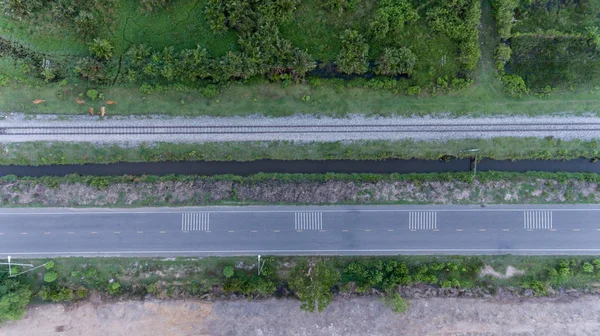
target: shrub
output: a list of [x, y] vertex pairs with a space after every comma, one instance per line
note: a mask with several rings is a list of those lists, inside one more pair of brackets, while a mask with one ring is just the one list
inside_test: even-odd
[[58, 274], [57, 273], [53, 271], [49, 271], [44, 274], [44, 281], [48, 283], [51, 283], [57, 280], [58, 276]]
[[417, 56], [408, 48], [403, 47], [399, 48], [385, 48], [380, 58], [377, 62], [375, 68], [375, 74], [393, 76], [403, 74], [412, 74], [415, 65], [417, 61]]
[[507, 95], [511, 97], [520, 98], [529, 93], [529, 92], [524, 81], [520, 76], [511, 74], [506, 74], [501, 77], [504, 87], [504, 91]]
[[113, 47], [108, 40], [96, 38], [89, 45], [89, 49], [92, 54], [97, 58], [101, 60], [107, 60], [111, 59], [113, 55], [113, 51], [114, 47]]
[[30, 301], [32, 294], [31, 290], [23, 284], [12, 278], [8, 278], [8, 273], [6, 272], [0, 274], [0, 323], [10, 320], [18, 320], [23, 316], [26, 306]]
[[48, 286], [44, 286], [40, 291], [38, 295], [41, 299], [46, 301], [61, 302], [66, 302], [73, 301], [75, 297], [73, 290], [67, 287]]
[[348, 29], [341, 35], [342, 45], [340, 52], [336, 60], [336, 64], [340, 72], [348, 74], [364, 74], [368, 69], [368, 55], [369, 47], [362, 36], [357, 31]]
[[48, 270], [52, 269], [55, 265], [54, 261], [50, 261], [46, 263], [45, 268]]
[[419, 95], [421, 93], [421, 89], [420, 86], [412, 86], [407, 89], [407, 94], [410, 95]]
[[504, 72], [504, 67], [506, 63], [510, 60], [511, 56], [511, 48], [507, 45], [503, 43], [500, 43], [498, 47], [496, 48], [494, 53], [495, 67], [498, 72]]
[[521, 287], [526, 289], [530, 289], [534, 290], [536, 296], [547, 295], [548, 285], [540, 281], [536, 280], [530, 280], [532, 281], [528, 281], [521, 284]]
[[515, 9], [519, 6], [520, 0], [493, 0], [492, 4], [495, 14], [496, 23], [498, 34], [501, 39], [505, 40], [509, 39], [511, 35], [511, 31], [514, 20], [514, 13]]
[[312, 312], [316, 309], [321, 312], [328, 306], [332, 299], [332, 295], [331, 288], [338, 282], [340, 277], [339, 273], [335, 267], [329, 263], [322, 261], [318, 261], [313, 265], [309, 265], [305, 262], [299, 264], [295, 269], [288, 282], [290, 287], [298, 298], [302, 301], [301, 309]]
[[92, 100], [94, 100], [98, 99], [99, 93], [98, 91], [94, 89], [91, 89], [86, 91], [86, 96]]
[[96, 177], [92, 177], [88, 180], [88, 184], [93, 187], [95, 187], [99, 189], [105, 189], [110, 185], [110, 181], [108, 177], [104, 177], [94, 176]]
[[200, 92], [203, 97], [208, 99], [212, 99], [218, 96], [219, 92], [219, 90], [217, 86], [215, 85], [207, 85], [207, 86], [200, 89]]
[[371, 33], [375, 39], [383, 39], [389, 36], [396, 36], [402, 33], [405, 24], [416, 21], [419, 17], [417, 10], [413, 8], [412, 4], [406, 0], [383, 0], [378, 2], [378, 8], [370, 25], [370, 29]]
[[119, 282], [115, 281], [111, 283], [108, 285], [109, 294], [113, 295], [116, 295], [120, 293], [121, 291], [121, 285]]
[[2, 11], [5, 15], [20, 19], [27, 17], [39, 10], [44, 6], [44, 1], [40, 0], [6, 0], [0, 1], [0, 5], [4, 9]]
[[396, 313], [404, 313], [408, 310], [409, 304], [399, 293], [395, 293], [389, 296], [388, 296], [384, 299], [384, 303]]
[[223, 270], [223, 275], [227, 278], [231, 278], [234, 274], [234, 268], [231, 266], [225, 266]]
[[334, 11], [341, 15], [344, 11], [353, 10], [358, 2], [358, 0], [324, 0], [321, 2], [321, 6], [326, 9], [330, 11]]
[[586, 273], [593, 273], [594, 271], [594, 266], [589, 262], [584, 262], [582, 266], [582, 271]]
[[143, 10], [148, 11], [153, 11], [159, 9], [163, 9], [167, 7], [167, 5], [172, 1], [170, 0], [139, 0], [139, 4]]

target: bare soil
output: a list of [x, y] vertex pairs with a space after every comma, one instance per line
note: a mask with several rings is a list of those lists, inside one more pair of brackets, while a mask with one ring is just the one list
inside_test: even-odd
[[575, 180], [560, 181], [530, 178], [524, 181], [496, 181], [468, 183], [458, 181], [446, 182], [410, 182], [406, 181], [366, 183], [339, 181], [329, 181], [324, 183], [310, 182], [298, 183], [294, 182], [270, 181], [255, 183], [244, 183], [198, 179], [194, 181], [135, 182], [113, 184], [104, 189], [99, 189], [83, 183], [65, 183], [53, 188], [41, 183], [24, 180], [12, 182], [0, 182], [0, 206], [21, 205], [68, 206], [145, 206], [259, 203], [314, 204], [357, 203], [363, 204], [378, 203], [484, 204], [503, 203], [600, 203], [600, 195], [598, 184]]
[[406, 314], [395, 314], [377, 299], [372, 297], [346, 299], [338, 298], [321, 314], [304, 312], [299, 309], [300, 302], [293, 300], [280, 300], [254, 301], [242, 300], [209, 302], [193, 301], [130, 301], [111, 303], [84, 302], [73, 306], [55, 305], [31, 306], [24, 319], [0, 327], [0, 335], [7, 336], [38, 335], [90, 336], [219, 335], [229, 336], [238, 335], [321, 335], [325, 336], [370, 335], [404, 335], [507, 336], [600, 335], [600, 300], [598, 296], [585, 296], [579, 299], [557, 298], [534, 298], [506, 300], [492, 299], [443, 298], [415, 299], [410, 301], [410, 308]]

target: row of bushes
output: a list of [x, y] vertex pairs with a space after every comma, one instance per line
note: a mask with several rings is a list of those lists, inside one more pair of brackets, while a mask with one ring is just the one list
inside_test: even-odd
[[[473, 182], [473, 176], [472, 172], [456, 172], [452, 173], [445, 173], [377, 174], [371, 173], [349, 174], [336, 173], [312, 174], [260, 173], [248, 176], [228, 175], [203, 176], [197, 175], [167, 175], [163, 176], [149, 175], [136, 176], [132, 175], [116, 176], [97, 176], [72, 174], [61, 177], [54, 176], [34, 177], [18, 177], [14, 175], [5, 175], [0, 178], [0, 183], [12, 183], [20, 181], [36, 184], [42, 184], [48, 188], [57, 188], [62, 184], [71, 184], [82, 183], [100, 189], [105, 189], [114, 184], [133, 183], [184, 182], [197, 181], [213, 182], [220, 181], [228, 181], [240, 184], [252, 185], [256, 184], [277, 182], [282, 183], [325, 183], [331, 181], [362, 183], [396, 182]], [[519, 173], [491, 171], [489, 172], [478, 172], [477, 179], [481, 182], [495, 181], [516, 182], [538, 179], [552, 180], [561, 183], [565, 183], [569, 181], [579, 181], [593, 183], [600, 183], [600, 174], [590, 173], [573, 173], [531, 172]]]

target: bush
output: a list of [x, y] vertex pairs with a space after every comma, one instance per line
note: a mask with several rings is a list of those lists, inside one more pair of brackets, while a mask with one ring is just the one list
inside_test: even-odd
[[163, 9], [167, 7], [167, 5], [172, 1], [170, 0], [139, 0], [139, 4], [144, 11], [153, 11], [159, 9]]
[[511, 56], [511, 48], [507, 45], [503, 43], [500, 43], [498, 47], [496, 48], [494, 53], [495, 67], [498, 72], [503, 73], [505, 64], [510, 60]]
[[32, 294], [30, 289], [13, 278], [9, 278], [7, 272], [0, 273], [0, 323], [10, 320], [18, 320], [23, 316], [26, 306], [30, 301]]
[[385, 304], [392, 309], [393, 312], [398, 313], [404, 313], [408, 310], [409, 304], [399, 293], [395, 293], [385, 298], [384, 301]]
[[96, 38], [89, 45], [89, 49], [95, 57], [101, 60], [107, 60], [111, 59], [113, 55], [113, 51], [114, 47], [110, 43], [110, 42], [104, 39], [100, 39]]
[[514, 11], [519, 5], [520, 0], [493, 0], [492, 4], [494, 11], [496, 21], [497, 31], [500, 38], [504, 40], [508, 40], [511, 35], [511, 31], [514, 20]]
[[109, 294], [114, 295], [116, 295], [120, 293], [121, 291], [121, 285], [119, 282], [115, 281], [114, 281], [108, 285]]
[[338, 270], [330, 263], [323, 261], [318, 261], [314, 264], [310, 265], [305, 262], [298, 264], [294, 270], [288, 282], [291, 289], [302, 302], [301, 309], [312, 312], [316, 309], [321, 312], [328, 306], [332, 299], [332, 287], [339, 281], [340, 277]]
[[326, 9], [330, 11], [334, 11], [341, 15], [344, 11], [353, 10], [358, 2], [358, 0], [324, 0], [321, 2], [321, 6]]
[[53, 271], [49, 271], [44, 274], [44, 281], [48, 283], [51, 283], [57, 280], [58, 276], [58, 274], [57, 273]]
[[400, 48], [385, 48], [379, 60], [377, 61], [374, 72], [379, 75], [383, 75], [394, 76], [404, 74], [411, 75], [417, 62], [417, 56], [408, 48], [402, 47]]
[[412, 86], [407, 89], [407, 94], [410, 95], [419, 95], [421, 93], [421, 89], [420, 86]]
[[218, 96], [219, 92], [219, 90], [217, 86], [215, 85], [208, 85], [205, 87], [200, 89], [200, 93], [203, 97], [208, 99], [212, 99]]
[[529, 92], [524, 81], [519, 75], [506, 74], [501, 77], [504, 87], [504, 91], [508, 96], [516, 98], [520, 98], [529, 93]]
[[593, 273], [594, 271], [594, 266], [589, 262], [584, 262], [582, 266], [582, 271], [585, 273]]
[[419, 17], [417, 10], [413, 8], [412, 4], [406, 0], [381, 0], [378, 4], [378, 8], [370, 25], [370, 29], [371, 33], [375, 39], [383, 39], [389, 36], [397, 36], [403, 32], [405, 24], [416, 21]]
[[52, 269], [55, 265], [54, 261], [50, 261], [46, 263], [45, 268], [48, 270]]
[[521, 284], [521, 287], [526, 289], [530, 289], [534, 290], [536, 296], [543, 296], [547, 295], [548, 285], [540, 281], [536, 280], [530, 280], [532, 281], [528, 281]]
[[94, 100], [98, 99], [99, 95], [99, 93], [98, 91], [94, 89], [89, 89], [91, 90], [87, 90], [86, 95], [86, 96], [92, 100]]
[[41, 299], [46, 301], [61, 302], [69, 302], [75, 300], [75, 295], [72, 289], [65, 287], [49, 286], [45, 286], [39, 291], [38, 295]]
[[227, 278], [231, 278], [234, 274], [234, 268], [231, 266], [225, 266], [223, 270], [223, 275]]
[[368, 68], [368, 55], [369, 47], [362, 36], [357, 31], [348, 29], [341, 35], [342, 45], [340, 52], [336, 60], [336, 64], [340, 72], [348, 74], [363, 74], [367, 72]]

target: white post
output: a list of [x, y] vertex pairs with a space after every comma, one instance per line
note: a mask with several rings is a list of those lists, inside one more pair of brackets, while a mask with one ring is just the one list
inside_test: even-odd
[[8, 262], [9, 272], [9, 276], [12, 276], [12, 272], [10, 263], [11, 259], [11, 256], [7, 256]]
[[261, 257], [262, 256], [258, 255], [258, 274], [260, 277], [261, 268], [261, 266], [260, 261]]

